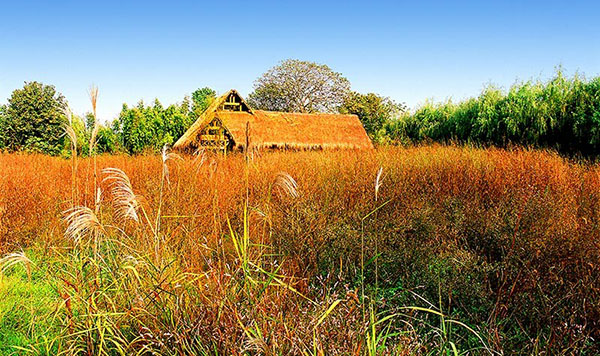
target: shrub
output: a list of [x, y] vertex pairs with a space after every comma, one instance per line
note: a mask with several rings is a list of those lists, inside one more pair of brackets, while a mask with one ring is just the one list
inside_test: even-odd
[[473, 143], [506, 147], [515, 144], [527, 146], [556, 149], [567, 154], [582, 153], [588, 155], [596, 155], [600, 146], [600, 133], [598, 129], [600, 114], [600, 76], [589, 80], [579, 75], [567, 79], [560, 68], [548, 82], [532, 81], [516, 83], [506, 93], [494, 86], [487, 86], [477, 98], [472, 98], [456, 104], [449, 101], [441, 104], [427, 102], [411, 114], [402, 115], [398, 120], [387, 125], [388, 136], [393, 140], [418, 142], [425, 141]]

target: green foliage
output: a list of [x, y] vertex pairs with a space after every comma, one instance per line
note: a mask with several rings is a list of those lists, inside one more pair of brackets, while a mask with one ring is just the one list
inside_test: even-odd
[[6, 146], [7, 139], [6, 132], [6, 111], [7, 109], [5, 105], [0, 105], [0, 150], [3, 150]]
[[[146, 150], [158, 151], [165, 145], [171, 145], [182, 135], [193, 122], [193, 117], [188, 113], [188, 108], [184, 106], [170, 105], [165, 109], [157, 99], [152, 106], [145, 106], [141, 101], [137, 106], [130, 108], [124, 104], [118, 119], [118, 122], [113, 124], [113, 129], [117, 136], [119, 141], [125, 151], [131, 154], [136, 154], [144, 152]], [[115, 142], [109, 136], [105, 136], [107, 145], [110, 146], [109, 142]]]
[[95, 122], [95, 118], [93, 113], [89, 112], [87, 112], [82, 120], [85, 124], [85, 129], [91, 132], [94, 126]]
[[216, 96], [216, 92], [208, 87], [204, 87], [193, 92], [191, 100], [187, 97], [179, 104], [172, 104], [165, 108], [157, 99], [152, 105], [146, 106], [141, 100], [136, 106], [131, 108], [124, 104], [118, 119], [114, 120], [108, 128], [102, 128], [98, 135], [98, 152], [107, 152], [122, 151], [132, 154], [137, 154], [147, 151], [157, 152], [165, 145], [172, 145], [182, 136], [189, 127], [210, 104]]
[[326, 65], [292, 59], [287, 59], [268, 71], [255, 81], [254, 90], [248, 97], [249, 106], [262, 110], [309, 113], [318, 112], [336, 112], [343, 103], [350, 90], [350, 82], [339, 73], [335, 72]]
[[119, 150], [119, 146], [118, 137], [117, 133], [110, 128], [111, 127], [101, 126], [98, 132], [96, 149], [98, 153], [102, 154], [103, 153], [117, 153]]
[[596, 154], [600, 148], [600, 76], [589, 80], [577, 74], [570, 78], [566, 77], [560, 67], [552, 78], [548, 82], [532, 81], [516, 83], [506, 93], [492, 85], [487, 86], [477, 98], [472, 98], [456, 104], [450, 101], [438, 104], [427, 102], [411, 114], [404, 114], [398, 120], [385, 123], [384, 129], [388, 138], [398, 142], [417, 142], [431, 140], [443, 142], [453, 141], [457, 142], [504, 146], [512, 144], [554, 148], [565, 153]]
[[63, 137], [63, 130], [62, 125], [67, 121], [64, 112], [66, 105], [64, 97], [53, 86], [35, 82], [27, 82], [22, 89], [14, 90], [10, 98], [3, 123], [4, 144], [10, 151], [21, 150], [51, 154], [59, 154], [62, 147]]
[[351, 92], [346, 98], [340, 108], [340, 113], [349, 114], [356, 114], [361, 121], [370, 137], [374, 139], [379, 139], [382, 135], [382, 130], [386, 122], [390, 121], [398, 116], [400, 113], [405, 111], [405, 106], [397, 103], [390, 99], [373, 93], [363, 94], [356, 92]]
[[[71, 126], [75, 133], [77, 140], [78, 155], [87, 156], [89, 155], [89, 144], [91, 133], [91, 128], [87, 128], [87, 122], [84, 122], [84, 119], [76, 115], [72, 115], [71, 122]], [[63, 148], [63, 155], [66, 156], [70, 155], [70, 143], [65, 140]]]
[[192, 94], [192, 105], [191, 109], [192, 111], [191, 115], [195, 118], [199, 117], [208, 107], [211, 103], [216, 97], [216, 93], [213, 89], [206, 87], [195, 90]]
[[[210, 104], [216, 95], [215, 90], [205, 87], [192, 92], [192, 98], [186, 97], [181, 104], [175, 104], [164, 108], [157, 99], [151, 106], [146, 106], [141, 102], [133, 108], [124, 105], [118, 119], [106, 126], [100, 126], [97, 136], [97, 153], [106, 153], [125, 152], [134, 154], [146, 151], [158, 151], [166, 144], [173, 144]], [[64, 98], [53, 86], [35, 82], [25, 84], [24, 88], [14, 91], [7, 106], [0, 106], [0, 150], [38, 152], [55, 155], [69, 156], [71, 153], [69, 140], [65, 137], [64, 125], [68, 123], [65, 113], [66, 103]], [[94, 117], [92, 113], [87, 113], [82, 117], [73, 114], [71, 125], [77, 137], [78, 155], [85, 156], [89, 155], [89, 143], [94, 124]]]
[[[22, 266], [16, 265], [0, 273], [0, 354], [4, 355], [17, 354], [25, 354], [25, 351], [41, 355], [51, 355], [57, 353], [57, 345], [56, 341], [60, 335], [60, 328], [56, 319], [56, 310], [62, 301], [51, 281], [46, 278], [44, 270], [35, 269], [30, 277]], [[45, 344], [39, 348], [32, 345]]]
[[[77, 139], [77, 154], [80, 156], [90, 156], [90, 150], [89, 148], [91, 136], [94, 124], [93, 114], [87, 113], [83, 118], [79, 116], [72, 114], [71, 122], [70, 124], [74, 131]], [[118, 153], [120, 150], [117, 133], [111, 128], [100, 124], [96, 139], [96, 153]], [[65, 140], [62, 147], [61, 155], [68, 158], [71, 154], [71, 148], [69, 140]]]

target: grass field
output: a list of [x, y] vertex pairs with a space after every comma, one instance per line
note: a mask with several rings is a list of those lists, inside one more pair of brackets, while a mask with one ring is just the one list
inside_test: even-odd
[[600, 165], [568, 161], [551, 152], [427, 146], [361, 151], [265, 153], [245, 159], [243, 155], [182, 157], [140, 156], [98, 156], [95, 171], [93, 158], [70, 160], [38, 155], [0, 154], [0, 249], [4, 254], [0, 284], [0, 354], [202, 354], [329, 355], [494, 354], [598, 354], [600, 331]]

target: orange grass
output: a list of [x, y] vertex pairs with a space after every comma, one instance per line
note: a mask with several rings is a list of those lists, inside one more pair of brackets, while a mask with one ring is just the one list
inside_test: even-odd
[[[600, 303], [599, 260], [600, 166], [593, 164], [576, 164], [549, 152], [428, 146], [357, 151], [266, 152], [254, 155], [247, 166], [243, 155], [208, 156], [202, 161], [190, 156], [169, 162], [169, 178], [160, 197], [162, 164], [160, 156], [97, 156], [97, 171], [111, 167], [125, 171], [152, 225], [160, 205], [160, 260], [155, 261], [156, 240], [149, 225], [114, 219], [108, 182], [99, 182], [103, 195], [99, 219], [119, 229], [107, 228], [106, 256], [134, 255], [135, 263], [155, 263], [138, 277], [134, 275], [112, 297], [97, 304], [126, 316], [110, 317], [127, 350], [151, 349], [161, 353], [218, 352], [225, 354], [254, 353], [277, 354], [364, 354], [368, 320], [363, 313], [365, 303], [374, 303], [379, 311], [399, 312], [408, 303], [433, 308], [455, 316], [479, 331], [491, 349], [507, 352], [598, 350]], [[61, 213], [74, 205], [95, 208], [93, 160], [79, 159], [75, 187], [76, 202], [72, 203], [72, 172], [69, 160], [37, 155], [0, 154], [0, 250], [6, 253], [25, 248], [41, 251], [45, 259], [56, 261], [77, 249], [74, 240], [65, 237], [66, 224]], [[425, 321], [412, 323], [418, 316], [411, 312], [404, 316], [414, 325], [408, 329], [399, 322], [392, 327], [397, 332], [380, 354], [407, 354], [441, 349], [448, 340], [437, 342], [426, 332]], [[88, 281], [66, 267], [57, 267], [58, 293], [63, 300], [84, 290], [100, 290], [101, 271]], [[243, 238], [245, 204], [250, 247], [242, 269], [231, 234]], [[98, 351], [93, 332], [85, 339], [66, 327], [65, 339], [91, 351]], [[78, 321], [67, 304], [59, 304], [56, 311], [76, 330]], [[386, 200], [390, 202], [367, 219], [361, 241], [361, 219]], [[281, 183], [282, 171], [298, 183], [292, 195], [289, 186]], [[458, 340], [464, 348], [476, 347], [477, 340], [463, 335]], [[361, 247], [366, 253], [366, 274], [361, 277]], [[375, 202], [375, 180], [381, 167], [383, 172]], [[367, 286], [366, 299], [362, 300], [361, 287]], [[334, 308], [319, 320], [334, 302]]]

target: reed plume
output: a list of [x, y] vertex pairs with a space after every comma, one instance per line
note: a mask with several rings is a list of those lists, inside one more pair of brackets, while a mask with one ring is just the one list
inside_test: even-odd
[[94, 123], [90, 137], [89, 150], [90, 155], [93, 156], [94, 174], [94, 191], [97, 191], [98, 186], [97, 177], [97, 161], [95, 152], [96, 146], [97, 136], [99, 129], [99, 125], [97, 117], [97, 108], [98, 88], [94, 85], [92, 85], [89, 90], [89, 96], [92, 106], [92, 110], [94, 121]]
[[5, 256], [0, 259], [0, 271], [3, 273], [12, 266], [18, 264], [23, 264], [26, 270], [29, 279], [31, 279], [31, 266], [33, 262], [26, 256], [24, 251], [15, 252], [6, 254]]
[[115, 215], [118, 220], [132, 220], [139, 223], [138, 209], [140, 208], [140, 204], [138, 198], [134, 192], [129, 178], [122, 170], [115, 168], [106, 168], [102, 170], [103, 174], [107, 175], [104, 179], [104, 181], [109, 182], [113, 199], [113, 203], [115, 208]]
[[170, 183], [169, 178], [169, 168], [167, 164], [168, 161], [176, 159], [179, 160], [184, 160], [181, 156], [176, 153], [170, 151], [167, 145], [164, 145], [162, 151], [163, 176], [168, 181], [166, 182]]
[[70, 239], [71, 239], [77, 243], [83, 238], [95, 238], [103, 231], [103, 227], [94, 211], [88, 207], [78, 206], [62, 212], [65, 216], [64, 220], [69, 224], [65, 232], [65, 236]]
[[76, 197], [76, 188], [77, 154], [77, 136], [73, 127], [72, 112], [68, 106], [64, 108], [64, 113], [67, 118], [67, 122], [63, 126], [66, 135], [69, 139], [71, 146], [71, 169], [72, 173], [71, 182], [71, 207], [75, 207]]
[[383, 181], [384, 178], [382, 174], [383, 172], [383, 167], [380, 167], [377, 173], [375, 181], [375, 201], [378, 201], [378, 197], [379, 191], [382, 185]]
[[279, 172], [275, 180], [274, 187], [278, 188], [279, 194], [286, 194], [293, 198], [299, 198], [298, 185], [294, 178], [290, 174], [283, 172]]
[[93, 155], [97, 139], [97, 135], [99, 130], [99, 125], [97, 117], [97, 107], [98, 89], [96, 86], [92, 85], [89, 90], [88, 94], [89, 94], [90, 101], [92, 105], [92, 111], [94, 120], [94, 124], [91, 132], [89, 148], [90, 150], [90, 155]]

